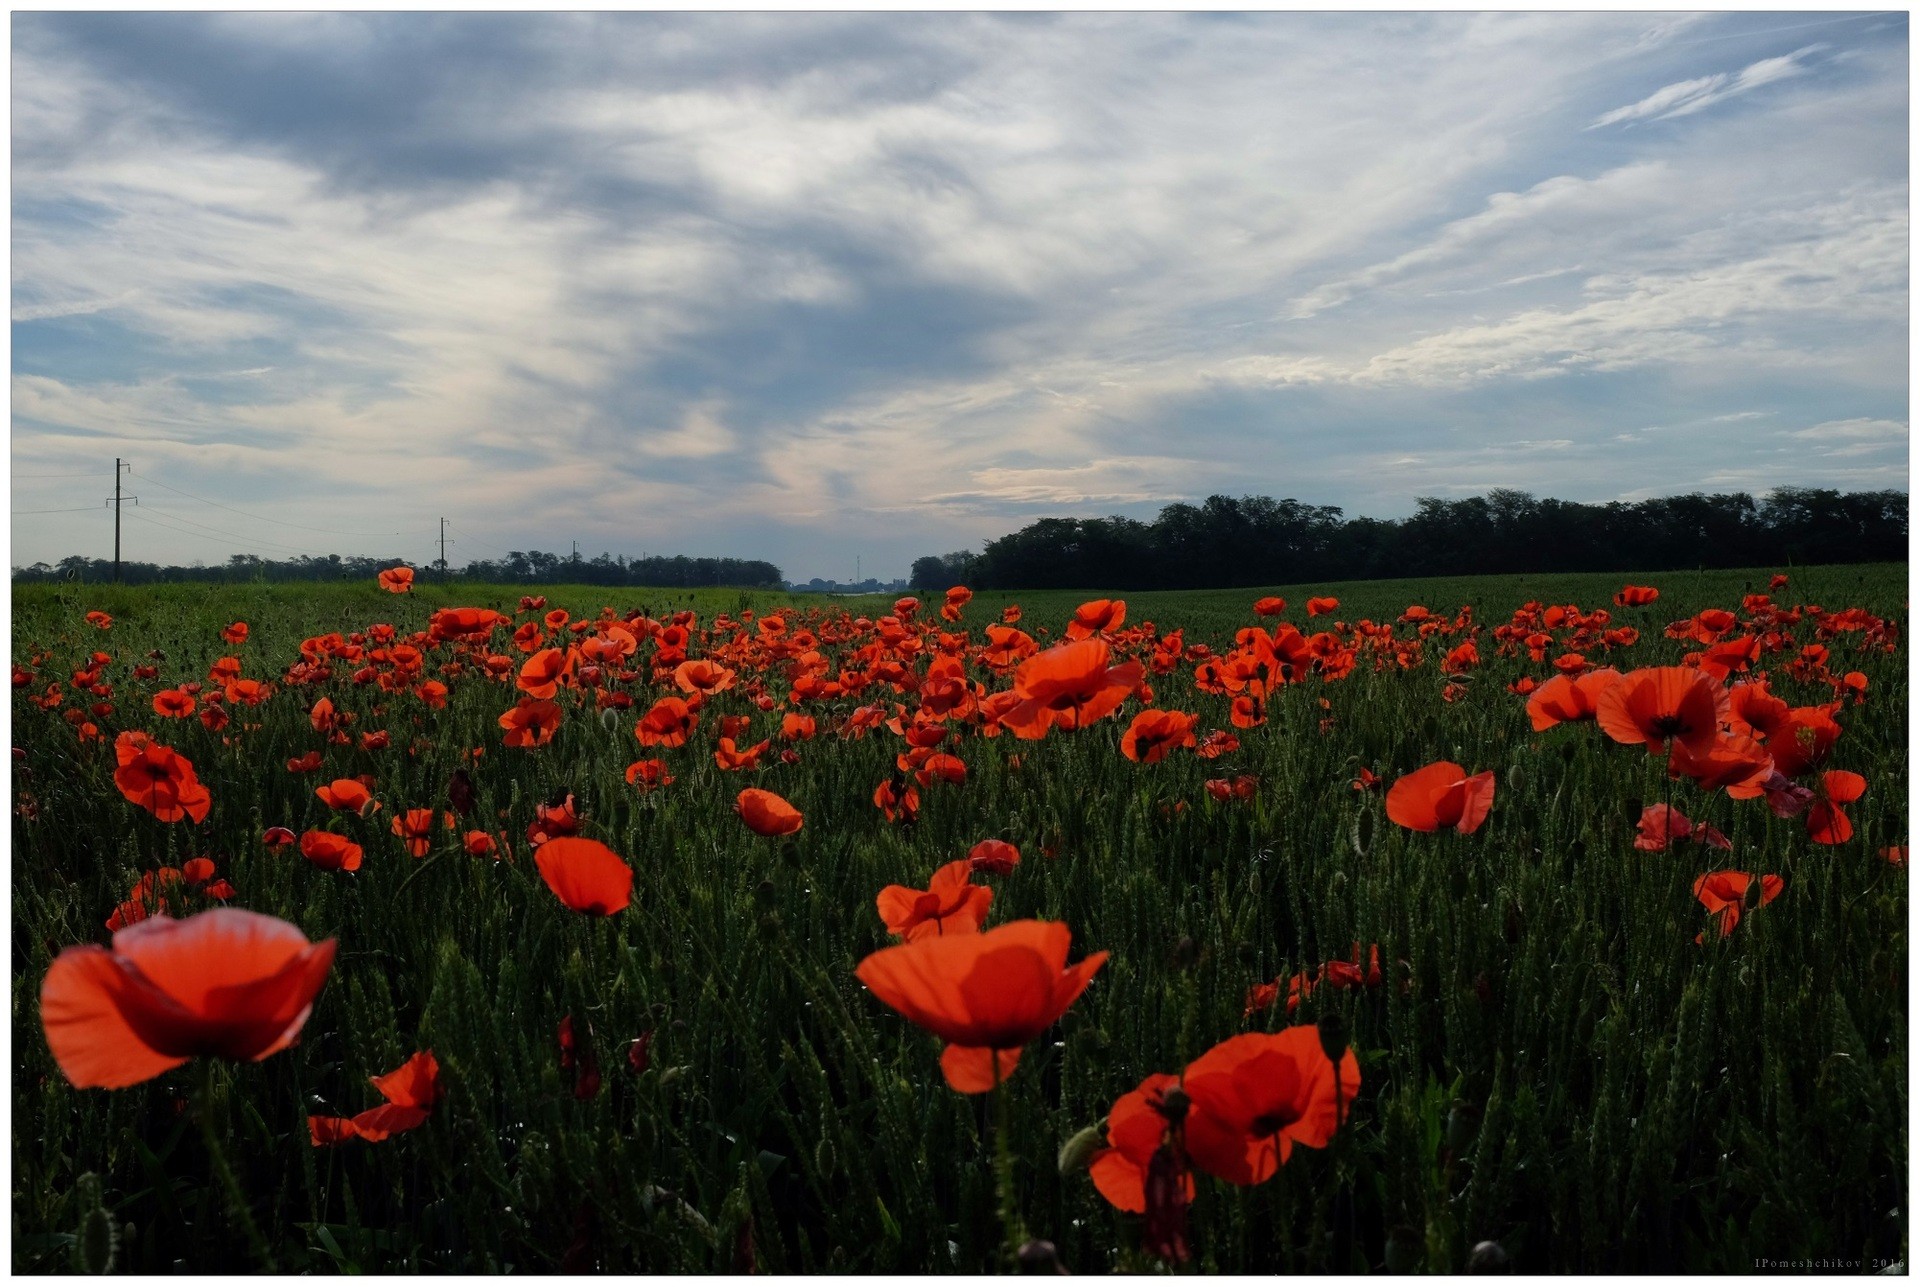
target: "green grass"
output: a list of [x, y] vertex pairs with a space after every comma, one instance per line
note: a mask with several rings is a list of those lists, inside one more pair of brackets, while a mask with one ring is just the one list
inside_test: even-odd
[[[678, 781], [644, 797], [622, 780], [651, 687], [611, 721], [572, 706], [550, 747], [507, 749], [496, 722], [513, 689], [462, 676], [443, 711], [336, 676], [321, 691], [393, 740], [385, 752], [329, 745], [322, 774], [289, 775], [283, 761], [322, 746], [305, 713], [320, 691], [290, 687], [219, 734], [150, 714], [150, 695], [238, 654], [252, 677], [279, 679], [305, 637], [385, 622], [416, 631], [436, 605], [515, 607], [527, 587], [422, 586], [404, 599], [361, 585], [15, 587], [14, 663], [47, 649], [42, 688], [107, 649], [115, 708], [93, 744], [15, 691], [15, 787], [38, 811], [13, 820], [14, 1269], [66, 1269], [93, 1172], [131, 1271], [243, 1271], [259, 1267], [214, 1177], [192, 1104], [197, 1064], [124, 1091], [74, 1090], [54, 1065], [39, 1027], [37, 989], [61, 947], [109, 940], [102, 923], [142, 872], [210, 854], [244, 905], [341, 945], [299, 1045], [259, 1063], [213, 1066], [214, 1109], [239, 1181], [281, 1271], [725, 1271], [976, 1272], [1001, 1266], [989, 1099], [953, 1093], [937, 1070], [938, 1043], [866, 994], [853, 966], [888, 941], [873, 904], [885, 884], [915, 885], [989, 835], [1017, 843], [1024, 861], [994, 886], [990, 925], [1029, 916], [1068, 922], [1079, 955], [1112, 952], [1090, 991], [1023, 1058], [1008, 1093], [1018, 1213], [1076, 1272], [1147, 1268], [1138, 1224], [1055, 1164], [1055, 1149], [1151, 1072], [1172, 1072], [1226, 1036], [1289, 1022], [1283, 1008], [1244, 1018], [1247, 988], [1379, 942], [1388, 985], [1312, 994], [1293, 1021], [1343, 1014], [1365, 1079], [1349, 1126], [1329, 1150], [1300, 1149], [1268, 1184], [1243, 1190], [1200, 1176], [1190, 1239], [1202, 1271], [1344, 1271], [1395, 1265], [1456, 1273], [1487, 1238], [1535, 1271], [1747, 1271], [1757, 1259], [1905, 1260], [1907, 879], [1877, 852], [1908, 841], [1905, 565], [1795, 569], [1780, 602], [1863, 608], [1899, 626], [1898, 651], [1858, 653], [1859, 633], [1834, 638], [1832, 668], [1869, 676], [1829, 763], [1868, 777], [1845, 845], [1812, 845], [1802, 822], [1676, 783], [1672, 803], [1730, 836], [1732, 855], [1634, 849], [1640, 806], [1663, 798], [1662, 762], [1582, 724], [1535, 734], [1507, 682], [1549, 667], [1496, 655], [1489, 633], [1463, 699], [1446, 702], [1433, 645], [1421, 666], [1288, 686], [1232, 756], [1134, 765], [1117, 748], [1132, 712], [1036, 743], [964, 738], [967, 783], [926, 787], [915, 826], [888, 825], [869, 799], [904, 747], [892, 734], [802, 743], [799, 763], [728, 774], [711, 760], [719, 715], [753, 713], [755, 741], [779, 727], [734, 690], [711, 703], [689, 745], [663, 754]], [[1449, 615], [1466, 603], [1489, 631], [1525, 600], [1601, 606], [1627, 581], [1661, 587], [1656, 606], [1615, 611], [1642, 639], [1610, 660], [1624, 669], [1679, 660], [1666, 623], [1767, 588], [1764, 571], [1593, 577], [1503, 577], [1126, 595], [1129, 617], [1225, 650], [1262, 593], [1282, 593], [1297, 624], [1308, 594], [1337, 594], [1341, 620], [1391, 620], [1414, 601]], [[536, 803], [565, 794], [637, 872], [631, 909], [607, 921], [568, 912], [541, 883], [523, 839]], [[1347, 784], [1360, 764], [1389, 780], [1442, 757], [1498, 775], [1489, 821], [1470, 836], [1404, 832]], [[426, 1127], [379, 1143], [311, 1149], [305, 1117], [372, 1107], [367, 1080], [427, 1047], [441, 1059], [445, 1096]], [[191, 759], [215, 800], [205, 824], [160, 824], [112, 786], [112, 734], [142, 728]], [[512, 864], [441, 851], [416, 861], [385, 828], [396, 809], [443, 805], [448, 776], [477, 745], [478, 816], [516, 841]], [[370, 772], [385, 810], [344, 827], [368, 848], [358, 874], [329, 873], [259, 843], [264, 827], [322, 825], [319, 782]], [[542, 587], [552, 607], [736, 614], [780, 605], [879, 616], [894, 598]], [[1786, 892], [1718, 942], [1690, 886], [1708, 864], [1783, 875]], [[805, 828], [787, 843], [748, 834], [729, 807], [745, 785], [775, 789], [805, 811]], [[1009, 602], [1055, 635], [1087, 593], [978, 594], [965, 613], [975, 639]], [[580, 1101], [559, 1066], [556, 1026], [568, 1013], [597, 1053], [605, 1088]], [[1186, 665], [1153, 681], [1158, 702], [1227, 728], [1227, 700], [1195, 691]], [[1242, 772], [1261, 779], [1251, 804], [1215, 804], [1202, 781]], [[1762, 659], [1790, 704], [1826, 701], [1831, 691], [1787, 678], [1784, 653]], [[631, 1074], [626, 1043], [651, 1030], [651, 1068]], [[237, 618], [254, 630], [237, 650], [216, 633]], [[83, 623], [89, 608], [114, 614], [110, 633]], [[156, 681], [131, 676], [158, 649]]]

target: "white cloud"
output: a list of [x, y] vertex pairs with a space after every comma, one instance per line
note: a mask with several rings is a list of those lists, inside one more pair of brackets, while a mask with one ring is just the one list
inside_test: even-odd
[[1759, 60], [1734, 73], [1719, 73], [1669, 84], [1634, 103], [1602, 114], [1589, 128], [1646, 120], [1663, 120], [1695, 113], [1727, 99], [1805, 72], [1808, 57], [1827, 48], [1816, 43], [1786, 55]]

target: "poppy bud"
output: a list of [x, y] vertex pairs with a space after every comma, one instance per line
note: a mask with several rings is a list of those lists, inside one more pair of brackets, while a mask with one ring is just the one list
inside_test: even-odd
[[1258, 961], [1259, 951], [1257, 945], [1250, 941], [1243, 941], [1236, 945], [1235, 955], [1240, 964], [1247, 966], [1253, 965]]
[[1527, 773], [1523, 765], [1516, 762], [1510, 766], [1506, 773], [1506, 784], [1512, 791], [1519, 791], [1524, 790], [1527, 778]]
[[1171, 1125], [1178, 1126], [1183, 1122], [1191, 1104], [1190, 1099], [1182, 1086], [1177, 1084], [1170, 1087], [1161, 1095], [1157, 1110]]
[[763, 908], [770, 908], [777, 902], [777, 890], [771, 881], [764, 879], [755, 886], [753, 897], [756, 904]]
[[1347, 1052], [1349, 1043], [1345, 1020], [1337, 1013], [1330, 1013], [1322, 1016], [1317, 1025], [1321, 1046], [1328, 1058], [1337, 1068]]
[[778, 938], [782, 930], [782, 923], [779, 913], [775, 911], [768, 911], [759, 918], [758, 925], [759, 932], [762, 938], [770, 940]]
[[685, 1066], [677, 1066], [664, 1069], [659, 1078], [659, 1085], [662, 1091], [667, 1090], [685, 1076], [687, 1070]]
[[1561, 758], [1566, 762], [1571, 762], [1577, 753], [1576, 745], [1570, 741], [1562, 746], [1560, 750]]
[[1191, 936], [1183, 935], [1173, 947], [1172, 962], [1174, 968], [1183, 970], [1190, 969], [1196, 964], [1199, 958], [1199, 948]]
[[1419, 1267], [1423, 1254], [1423, 1240], [1420, 1231], [1404, 1225], [1395, 1227], [1389, 1234], [1385, 1246], [1385, 1263], [1389, 1272], [1397, 1274], [1411, 1274]]
[[118, 1233], [103, 1205], [101, 1183], [96, 1173], [88, 1172], [79, 1178], [76, 1195], [82, 1210], [79, 1227], [75, 1236], [73, 1263], [78, 1272], [88, 1274], [106, 1274], [112, 1270], [118, 1251]]
[[1061, 1175], [1069, 1175], [1088, 1166], [1093, 1155], [1104, 1145], [1104, 1120], [1074, 1133], [1059, 1149], [1057, 1155], [1057, 1169]]
[[1509, 1274], [1513, 1272], [1510, 1256], [1499, 1243], [1489, 1240], [1476, 1244], [1470, 1254], [1466, 1270], [1470, 1274]]
[[622, 721], [620, 712], [617, 708], [610, 706], [600, 711], [600, 720], [604, 729], [609, 733], [617, 732]]
[[1365, 858], [1371, 846], [1375, 823], [1373, 810], [1363, 808], [1356, 816], [1352, 828], [1352, 840], [1355, 851], [1361, 858]]
[[1024, 1274], [1065, 1275], [1070, 1272], [1060, 1263], [1055, 1245], [1048, 1240], [1030, 1239], [1020, 1247], [1017, 1253], [1017, 1261], [1020, 1272]]

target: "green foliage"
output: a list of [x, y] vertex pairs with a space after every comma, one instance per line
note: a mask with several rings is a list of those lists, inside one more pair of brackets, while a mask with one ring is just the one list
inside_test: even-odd
[[[337, 677], [325, 691], [391, 746], [325, 745], [306, 720], [313, 691], [287, 690], [219, 732], [149, 714], [150, 696], [237, 654], [251, 676], [279, 678], [305, 636], [385, 621], [408, 633], [449, 603], [514, 610], [523, 588], [426, 585], [400, 598], [360, 584], [15, 588], [14, 658], [62, 681], [96, 647], [114, 653], [104, 743], [16, 693], [13, 849], [14, 1269], [244, 1272], [257, 1267], [195, 1127], [195, 1064], [121, 1092], [72, 1089], [41, 1037], [36, 992], [61, 947], [108, 941], [102, 924], [142, 873], [206, 854], [248, 906], [341, 947], [298, 1045], [256, 1064], [218, 1066], [208, 1092], [240, 1190], [283, 1272], [989, 1272], [1001, 1266], [989, 1098], [956, 1095], [940, 1079], [937, 1043], [867, 995], [853, 967], [888, 941], [873, 904], [885, 884], [917, 885], [986, 836], [1018, 844], [1024, 861], [994, 884], [991, 920], [1064, 919], [1082, 952], [1113, 953], [1089, 992], [1023, 1057], [1005, 1098], [1019, 1218], [1074, 1271], [1147, 1270], [1137, 1218], [1111, 1209], [1087, 1178], [1088, 1129], [1149, 1072], [1171, 1072], [1228, 1035], [1341, 1014], [1364, 1075], [1350, 1123], [1328, 1150], [1298, 1149], [1272, 1182], [1244, 1191], [1201, 1177], [1190, 1231], [1199, 1270], [1248, 1273], [1465, 1268], [1474, 1245], [1493, 1239], [1527, 1272], [1744, 1271], [1757, 1259], [1906, 1258], [1908, 877], [1877, 854], [1907, 840], [1907, 653], [1856, 652], [1857, 634], [1834, 639], [1835, 669], [1866, 672], [1867, 700], [1846, 707], [1833, 763], [1868, 777], [1851, 842], [1825, 848], [1763, 806], [1672, 786], [1674, 804], [1734, 840], [1717, 865], [1782, 874], [1786, 892], [1720, 940], [1690, 890], [1709, 857], [1634, 849], [1638, 804], [1663, 798], [1661, 761], [1575, 725], [1534, 734], [1508, 682], [1546, 669], [1490, 647], [1461, 701], [1446, 701], [1435, 665], [1286, 687], [1229, 757], [1131, 764], [1117, 750], [1126, 715], [1037, 743], [967, 739], [965, 784], [927, 786], [916, 825], [888, 825], [868, 799], [901, 748], [890, 734], [800, 744], [798, 763], [723, 773], [710, 756], [719, 715], [752, 713], [756, 741], [779, 723], [733, 691], [710, 702], [695, 740], [664, 755], [677, 782], [645, 796], [623, 781], [646, 688], [612, 728], [573, 708], [547, 748], [505, 748], [497, 722], [511, 687], [457, 681], [445, 710]], [[1412, 601], [1494, 625], [1525, 599], [1599, 606], [1627, 579], [1661, 585], [1656, 607], [1615, 612], [1643, 633], [1623, 667], [1676, 660], [1665, 622], [1766, 589], [1765, 572], [1483, 578], [1128, 595], [1128, 619], [1226, 649], [1260, 593], [1338, 595], [1341, 619], [1391, 620]], [[536, 805], [571, 792], [588, 828], [635, 867], [632, 907], [607, 921], [568, 912], [539, 881], [524, 837]], [[1474, 835], [1408, 833], [1349, 784], [1362, 764], [1389, 780], [1441, 757], [1498, 774], [1492, 816]], [[426, 1126], [379, 1143], [310, 1147], [308, 1114], [350, 1115], [378, 1102], [366, 1081], [426, 1047], [441, 1061], [443, 1097]], [[113, 789], [111, 736], [142, 727], [192, 760], [215, 802], [206, 824], [160, 824]], [[478, 790], [470, 826], [505, 834], [510, 860], [469, 857], [449, 830], [417, 861], [386, 828], [397, 810], [446, 807], [449, 774], [465, 765]], [[1796, 570], [1782, 601], [1861, 607], [1904, 623], [1904, 566]], [[741, 592], [552, 589], [552, 606], [739, 613]], [[260, 841], [265, 827], [326, 824], [367, 846], [359, 873], [326, 872]], [[963, 619], [975, 633], [1017, 601], [1024, 628], [1048, 644], [1086, 594], [980, 592]], [[1288, 1016], [1285, 978], [1351, 951], [1378, 942], [1387, 982], [1347, 991], [1322, 986]], [[729, 807], [745, 785], [775, 789], [806, 812], [804, 830], [780, 843], [747, 833]], [[1228, 727], [1226, 699], [1193, 691], [1190, 667], [1152, 680], [1160, 702]], [[313, 786], [371, 773], [382, 812], [330, 818]], [[557, 1026], [567, 1015], [604, 1078], [593, 1096], [560, 1064]], [[762, 594], [757, 599], [879, 616], [893, 601]], [[1251, 802], [1215, 802], [1202, 782], [1245, 773], [1260, 779]], [[1248, 987], [1279, 977], [1281, 1004], [1247, 1017]], [[1796, 705], [1828, 699], [1775, 666], [1774, 687]], [[319, 747], [324, 772], [294, 777], [283, 762]], [[217, 629], [241, 618], [250, 640], [228, 649]], [[82, 621], [90, 608], [116, 617], [105, 634]], [[627, 1053], [651, 1032], [644, 1071]]]

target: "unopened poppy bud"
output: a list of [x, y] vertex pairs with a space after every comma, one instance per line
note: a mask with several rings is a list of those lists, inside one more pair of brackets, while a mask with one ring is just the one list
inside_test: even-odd
[[1471, 1274], [1509, 1274], [1513, 1272], [1510, 1256], [1499, 1243], [1489, 1240], [1475, 1244], [1468, 1259], [1467, 1272]]
[[1321, 1046], [1330, 1061], [1338, 1066], [1348, 1051], [1348, 1035], [1345, 1020], [1337, 1013], [1330, 1013], [1322, 1016], [1317, 1025]]
[[1352, 842], [1357, 853], [1364, 858], [1370, 849], [1375, 825], [1375, 817], [1372, 809], [1362, 809], [1356, 816], [1352, 829]]
[[1191, 936], [1183, 935], [1174, 946], [1172, 957], [1173, 966], [1178, 969], [1190, 969], [1197, 963], [1199, 956], [1199, 948]]
[[1176, 1084], [1163, 1091], [1156, 1109], [1171, 1125], [1179, 1125], [1184, 1121], [1191, 1104], [1190, 1099], [1182, 1086]]
[[359, 816], [364, 819], [372, 817], [370, 816], [381, 807], [377, 801], [370, 797], [361, 805], [358, 811]]
[[89, 1172], [79, 1178], [76, 1196], [83, 1211], [75, 1237], [73, 1263], [79, 1272], [87, 1274], [104, 1274], [113, 1270], [118, 1248], [118, 1232], [103, 1205], [100, 1180], [96, 1174]]
[[611, 706], [602, 710], [599, 717], [603, 727], [608, 733], [617, 732], [622, 722], [620, 711]]
[[1061, 1175], [1070, 1175], [1088, 1166], [1094, 1153], [1102, 1147], [1104, 1139], [1104, 1121], [1079, 1130], [1061, 1146], [1057, 1154], [1057, 1169]]
[[1024, 1274], [1065, 1275], [1070, 1272], [1060, 1263], [1055, 1245], [1049, 1241], [1038, 1239], [1030, 1239], [1020, 1247], [1017, 1253], [1017, 1261], [1020, 1272]]
[[663, 1070], [659, 1079], [659, 1086], [664, 1091], [670, 1088], [685, 1076], [687, 1069], [683, 1066], [675, 1066]]
[[1519, 791], [1524, 790], [1527, 779], [1527, 771], [1520, 763], [1511, 764], [1506, 773], [1506, 786], [1513, 791]]
[[771, 880], [763, 880], [756, 885], [754, 892], [754, 900], [756, 904], [764, 908], [771, 907], [777, 902], [777, 890]]

